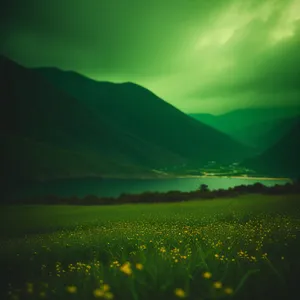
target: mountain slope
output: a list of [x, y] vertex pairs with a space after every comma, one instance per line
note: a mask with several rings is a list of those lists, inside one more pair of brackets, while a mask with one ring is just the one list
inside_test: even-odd
[[117, 84], [106, 82], [100, 82], [94, 81], [74, 72], [65, 72], [57, 69], [49, 68], [38, 69], [39, 73], [43, 75], [53, 84], [80, 101], [85, 104], [103, 119], [120, 127], [136, 136], [188, 159], [191, 164], [201, 164], [205, 163], [209, 160], [216, 160], [222, 162], [230, 162], [242, 159], [249, 154], [249, 149], [243, 146], [228, 136], [210, 127], [191, 118], [164, 101], [145, 88], [132, 83]]
[[273, 126], [268, 130], [260, 136], [257, 142], [263, 148], [267, 149], [273, 146], [278, 142], [280, 141], [280, 139], [287, 135], [290, 130], [299, 122], [300, 118], [300, 116], [295, 116], [297, 117], [293, 117], [276, 120], [273, 124]]
[[[58, 176], [68, 176], [72, 173], [81, 176], [93, 173], [99, 176], [116, 174], [123, 175], [150, 173], [149, 168], [157, 165], [179, 163], [185, 160], [173, 153], [150, 144], [127, 132], [108, 124], [86, 106], [57, 88], [43, 78], [36, 72], [22, 67], [3, 57], [0, 60], [0, 132], [2, 140], [1, 154], [5, 167], [0, 170], [3, 179], [10, 174], [16, 178], [54, 178]], [[72, 157], [72, 168], [69, 161], [66, 156]], [[32, 154], [37, 152], [41, 154], [39, 158]], [[11, 170], [19, 170], [12, 174]], [[23, 146], [28, 150], [23, 152]], [[42, 148], [41, 153], [36, 148]], [[56, 165], [57, 169], [52, 168]]]
[[243, 159], [249, 153], [247, 149], [227, 136], [187, 116], [162, 100], [146, 89], [131, 83], [119, 84], [94, 81], [72, 72], [64, 72], [55, 69], [33, 70], [25, 68], [6, 58], [0, 56], [0, 136], [2, 143], [0, 151], [2, 166], [0, 170], [1, 181], [20, 180], [43, 180], [63, 178], [92, 176], [109, 177], [128, 177], [157, 176], [154, 169], [175, 166], [202, 164], [210, 160], [217, 160], [221, 162], [229, 162]]
[[282, 108], [255, 108], [235, 110], [225, 114], [216, 116], [208, 114], [191, 114], [190, 116], [231, 136], [246, 145], [255, 147], [261, 153], [273, 145], [283, 137], [293, 125], [295, 117], [300, 114], [300, 107], [284, 107]]
[[300, 150], [300, 141], [299, 137], [300, 123], [299, 119], [290, 131], [278, 142], [272, 147], [259, 156], [247, 160], [242, 164], [259, 172], [263, 172], [275, 176], [287, 176], [294, 177], [299, 175], [300, 171], [300, 160], [299, 156]]

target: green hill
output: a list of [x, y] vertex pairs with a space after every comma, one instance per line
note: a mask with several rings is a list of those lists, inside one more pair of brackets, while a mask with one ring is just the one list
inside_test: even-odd
[[229, 135], [238, 141], [249, 146], [255, 147], [259, 154], [272, 146], [282, 138], [292, 127], [295, 123], [296, 118], [300, 113], [300, 107], [289, 107], [275, 108], [271, 107], [269, 108], [252, 108], [235, 110], [222, 115], [200, 114], [190, 114], [190, 116], [208, 125]]
[[259, 172], [263, 172], [270, 175], [277, 176], [284, 176], [295, 177], [299, 176], [300, 172], [300, 159], [299, 155], [300, 151], [300, 141], [299, 137], [300, 123], [299, 118], [297, 122], [282, 139], [269, 149], [262, 154], [256, 157], [247, 160], [242, 164]]
[[37, 70], [42, 74], [53, 84], [88, 106], [92, 110], [99, 115], [99, 118], [112, 123], [142, 139], [159, 146], [187, 159], [192, 164], [201, 164], [205, 163], [209, 160], [213, 160], [225, 162], [230, 162], [242, 159], [249, 154], [249, 149], [237, 142], [227, 135], [204, 124], [196, 121], [161, 99], [147, 89], [132, 83], [117, 84], [106, 82], [100, 82], [94, 81], [74, 72], [64, 72], [60, 70], [51, 68], [46, 68]]
[[146, 89], [132, 83], [118, 84], [94, 81], [72, 72], [65, 72], [55, 69], [34, 70], [25, 68], [6, 58], [0, 57], [0, 127], [2, 167], [0, 173], [2, 182], [9, 180], [42, 180], [62, 178], [93, 176], [108, 177], [130, 177], [157, 176], [155, 169], [177, 165], [202, 164], [209, 160], [230, 161], [241, 160], [250, 153], [247, 149], [226, 135], [196, 121], [165, 102]]
[[150, 174], [149, 168], [157, 165], [178, 163], [183, 161], [183, 159], [165, 150], [145, 142], [125, 131], [115, 128], [112, 124], [108, 124], [86, 106], [49, 83], [34, 71], [26, 69], [2, 57], [0, 62], [1, 78], [0, 95], [1, 99], [0, 116], [1, 121], [0, 128], [2, 143], [1, 152], [5, 168], [1, 168], [1, 178], [10, 177], [24, 179], [32, 179], [66, 177], [73, 175], [82, 176], [93, 174], [97, 176], [128, 175]]

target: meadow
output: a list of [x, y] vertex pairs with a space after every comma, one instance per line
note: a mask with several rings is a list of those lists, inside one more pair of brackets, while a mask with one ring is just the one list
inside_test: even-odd
[[300, 195], [244, 195], [239, 197], [185, 202], [153, 204], [129, 204], [109, 206], [31, 205], [2, 206], [0, 213], [0, 225], [1, 299], [132, 299], [136, 300], [201, 299], [294, 299], [299, 296], [300, 260]]

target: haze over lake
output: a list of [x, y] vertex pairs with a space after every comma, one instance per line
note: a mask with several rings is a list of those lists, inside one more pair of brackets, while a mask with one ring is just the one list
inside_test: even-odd
[[266, 180], [250, 179], [213, 177], [215, 178], [185, 178], [151, 179], [99, 179], [95, 178], [64, 180], [35, 184], [29, 184], [11, 193], [16, 197], [25, 197], [49, 195], [64, 196], [72, 196], [83, 197], [87, 195], [94, 195], [100, 197], [117, 197], [123, 193], [132, 194], [137, 194], [145, 192], [160, 192], [177, 191], [188, 192], [196, 190], [202, 184], [207, 184], [210, 190], [219, 189], [227, 189], [230, 187], [241, 185], [250, 185], [259, 182], [267, 186], [272, 186], [276, 184], [283, 185], [288, 182], [291, 182], [287, 179], [277, 180]]

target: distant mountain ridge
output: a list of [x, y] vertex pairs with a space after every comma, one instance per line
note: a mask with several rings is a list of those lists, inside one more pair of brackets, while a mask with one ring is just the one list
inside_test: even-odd
[[118, 84], [106, 82], [97, 82], [73, 72], [64, 72], [57, 69], [27, 69], [4, 57], [0, 57], [0, 133], [3, 144], [0, 151], [3, 159], [3, 167], [0, 171], [1, 179], [51, 179], [90, 176], [115, 177], [140, 176], [157, 176], [153, 169], [163, 167], [188, 164], [201, 164], [210, 160], [225, 162], [240, 160], [250, 155], [249, 149], [238, 143], [226, 135], [189, 117], [144, 88], [132, 83]]
[[298, 178], [300, 174], [300, 140], [299, 136], [300, 128], [300, 118], [298, 118], [296, 123], [280, 141], [259, 156], [248, 159], [243, 162], [243, 165], [256, 170], [260, 172], [264, 172], [270, 174], [278, 176], [286, 176], [291, 177]]
[[298, 107], [266, 108], [258, 108], [240, 109], [232, 111], [222, 115], [200, 114], [190, 114], [190, 116], [231, 136], [237, 140], [249, 146], [256, 147], [259, 152], [262, 152], [272, 146], [291, 129], [294, 124], [297, 117], [300, 116], [300, 106]]

